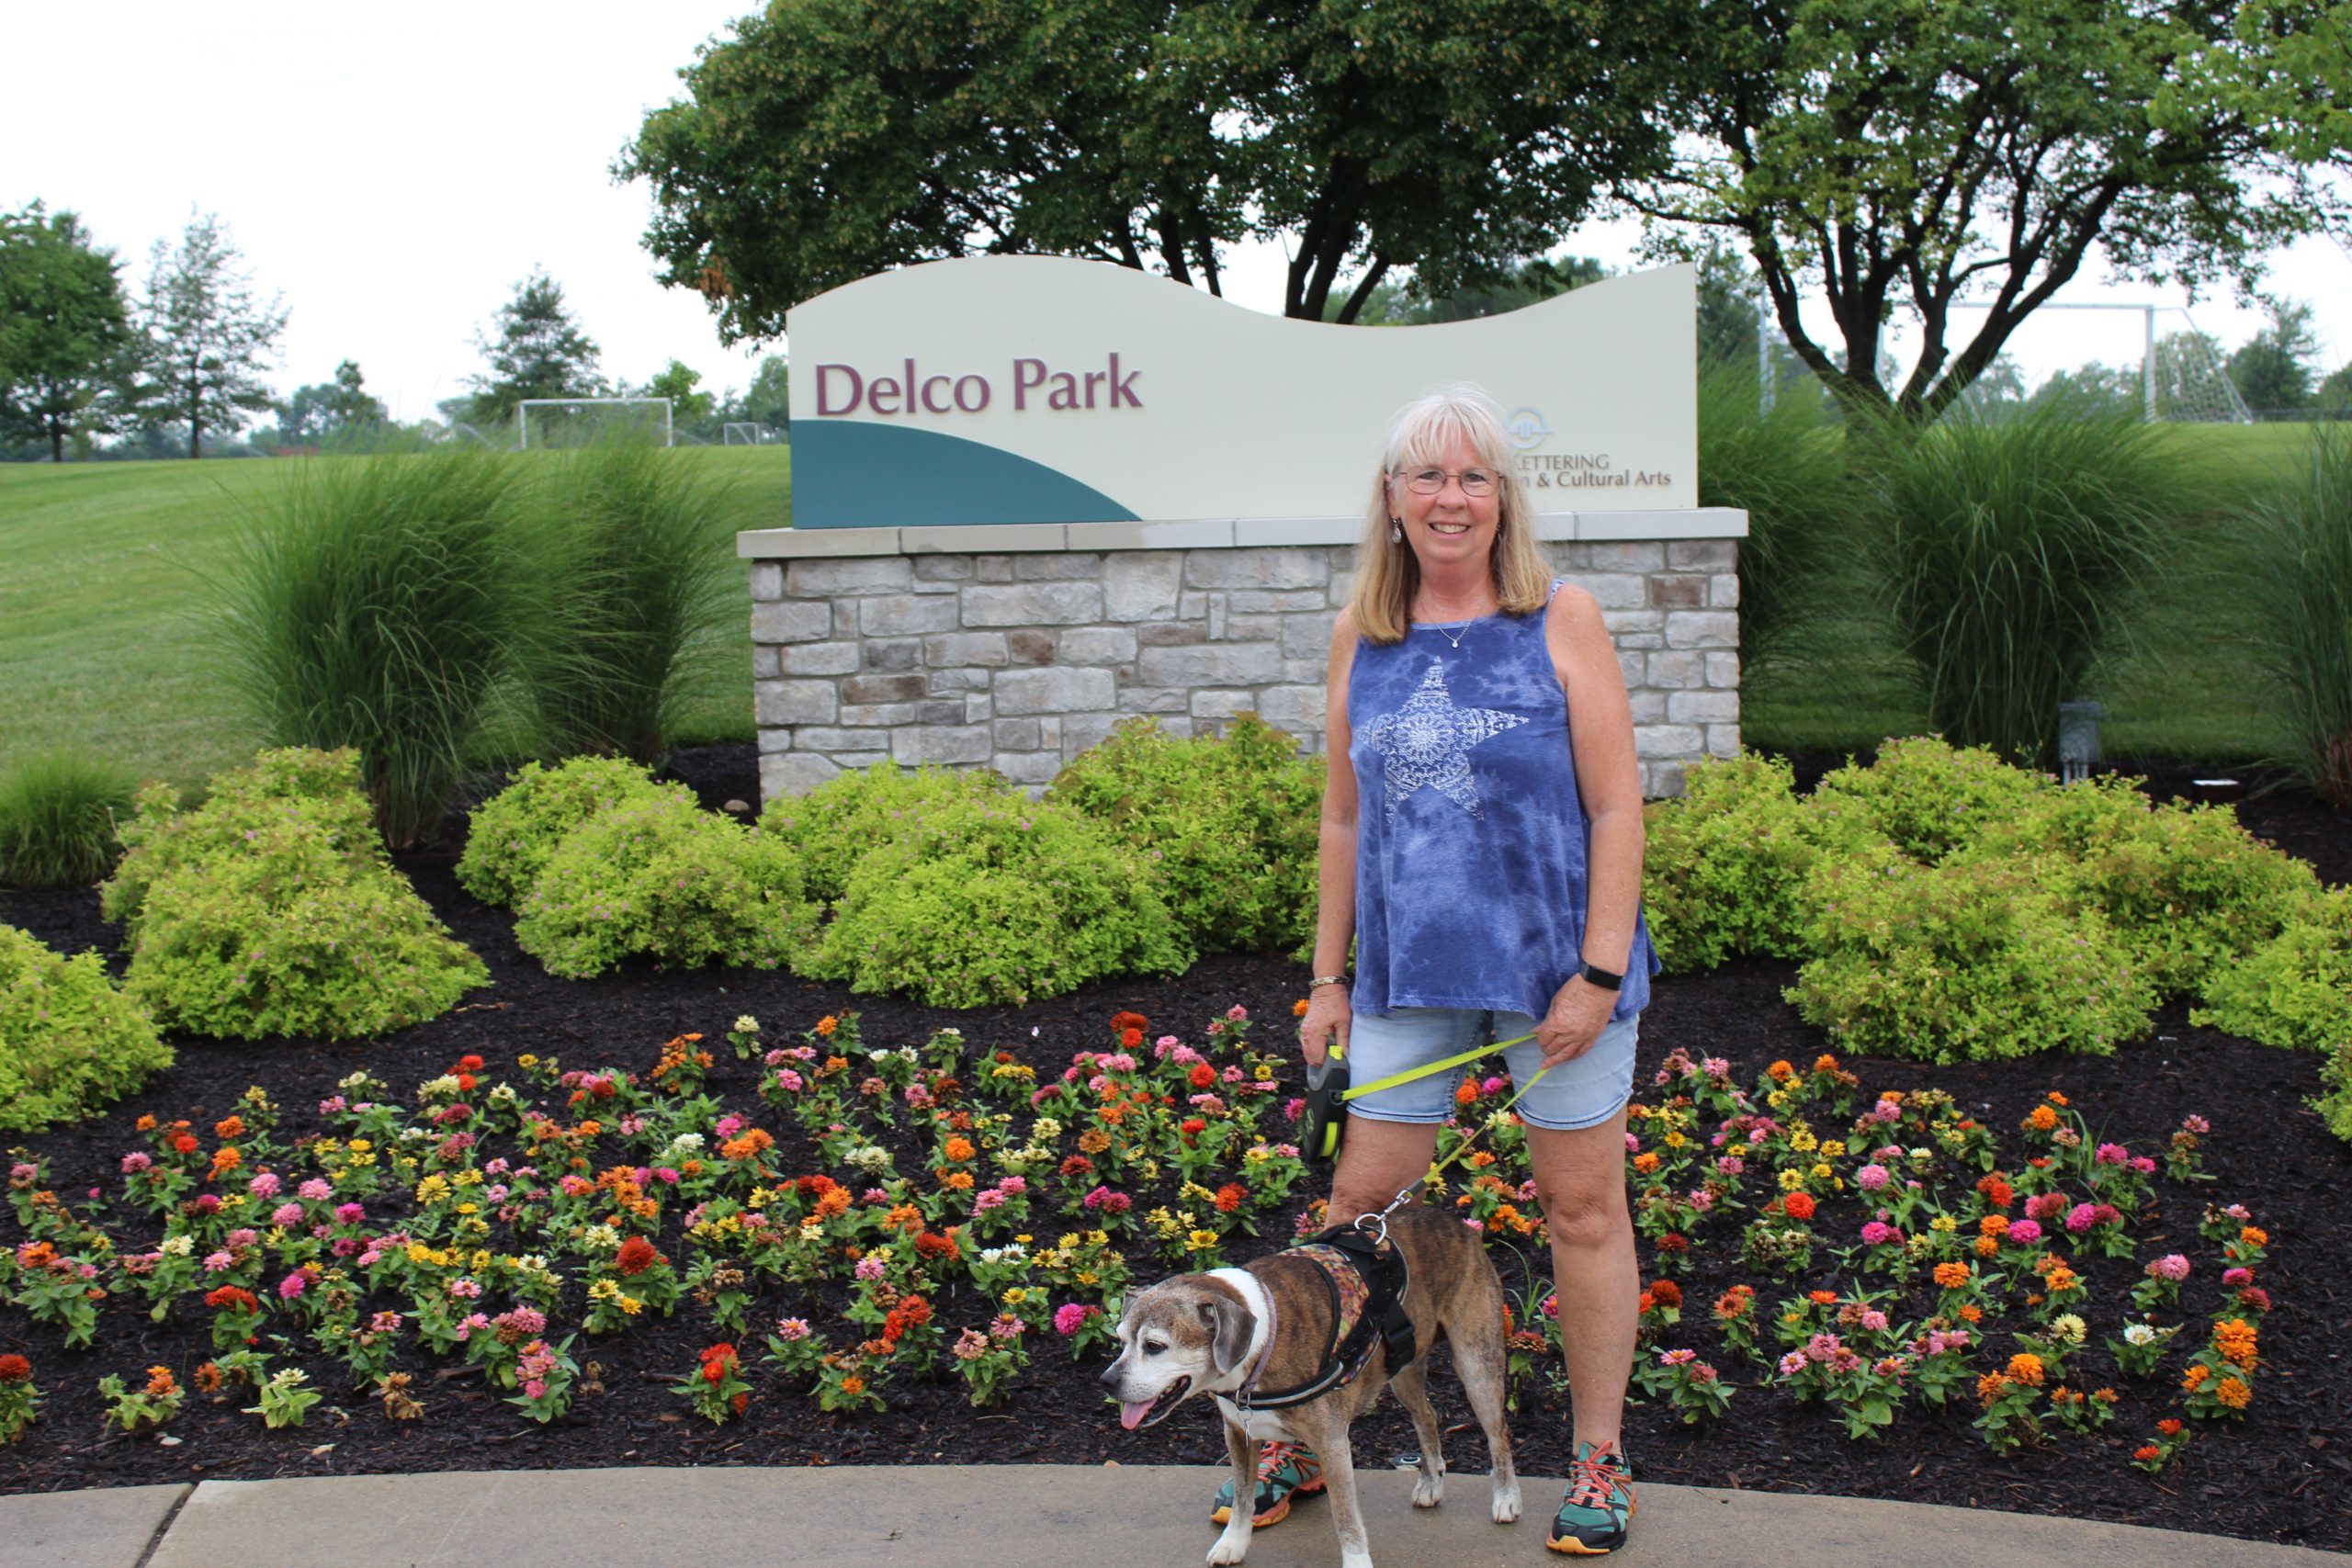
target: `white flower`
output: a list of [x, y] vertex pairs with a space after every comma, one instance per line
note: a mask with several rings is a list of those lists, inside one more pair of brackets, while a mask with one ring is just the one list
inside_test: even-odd
[[2086, 1337], [2086, 1325], [2084, 1319], [2073, 1313], [2062, 1314], [2052, 1320], [2050, 1326], [2054, 1335], [2076, 1345], [2082, 1344]]
[[177, 1258], [192, 1256], [195, 1239], [190, 1235], [183, 1234], [167, 1236], [160, 1242], [160, 1250], [165, 1255]]
[[1046, 1117], [1038, 1119], [1034, 1127], [1032, 1136], [1039, 1144], [1051, 1144], [1058, 1140], [1063, 1134], [1063, 1126], [1057, 1119]]
[[736, 1032], [748, 1033], [755, 1033], [759, 1032], [760, 1027], [755, 1018], [748, 1014], [740, 1016], [734, 1022], [733, 1028]]
[[2154, 1328], [2148, 1324], [2143, 1322], [2128, 1325], [2124, 1329], [2122, 1337], [2126, 1343], [2138, 1347], [2145, 1346], [2154, 1341], [2156, 1337]]

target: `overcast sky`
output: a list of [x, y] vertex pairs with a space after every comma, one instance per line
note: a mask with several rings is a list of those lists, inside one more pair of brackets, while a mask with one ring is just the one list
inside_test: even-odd
[[[0, 100], [0, 207], [39, 200], [76, 211], [141, 285], [153, 241], [176, 237], [194, 208], [220, 215], [265, 292], [281, 290], [291, 315], [277, 380], [282, 390], [329, 378], [337, 362], [352, 357], [399, 418], [421, 419], [481, 367], [472, 338], [535, 265], [560, 282], [612, 378], [643, 381], [674, 355], [717, 388], [748, 383], [756, 351], [724, 349], [697, 295], [660, 288], [639, 240], [650, 199], [643, 186], [616, 186], [605, 171], [648, 110], [677, 94], [676, 70], [748, 6], [743, 0], [584, 0], [570, 5], [424, 0], [398, 8], [323, 6], [231, 10], [151, 0], [93, 0], [87, 5], [15, 8], [6, 34], [17, 66]], [[2335, 241], [2318, 238], [2278, 257], [2272, 288], [2317, 306], [2328, 368], [2352, 356], [2352, 256]], [[2137, 316], [2076, 311], [2032, 322], [2012, 348], [2034, 378], [2088, 358], [2136, 362], [2141, 329]], [[1272, 246], [1235, 258], [1227, 294], [1256, 309], [1280, 309], [1282, 254]], [[2262, 318], [2224, 298], [2197, 303], [2195, 323], [2233, 345], [2254, 333]], [[1571, 239], [1568, 249], [1625, 266], [1636, 231], [1629, 225], [1597, 225]], [[2060, 298], [2187, 303], [2177, 291], [2083, 281]]]

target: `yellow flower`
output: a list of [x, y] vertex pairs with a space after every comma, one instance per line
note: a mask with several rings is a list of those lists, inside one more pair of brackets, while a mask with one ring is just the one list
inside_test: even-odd
[[1797, 1190], [1803, 1184], [1804, 1179], [1803, 1174], [1793, 1168], [1786, 1168], [1778, 1173], [1778, 1184], [1784, 1192]]
[[1834, 1176], [1833, 1168], [1826, 1163], [1817, 1163], [1811, 1168], [1810, 1174], [1815, 1179], [1831, 1179]]
[[1825, 1159], [1834, 1159], [1845, 1156], [1848, 1152], [1848, 1147], [1842, 1140], [1831, 1139], [1823, 1141], [1819, 1146], [1819, 1152]]
[[345, 1146], [348, 1151], [356, 1154], [371, 1151], [374, 1145], [370, 1140], [364, 1138], [353, 1138]]
[[624, 1294], [619, 1299], [619, 1305], [624, 1314], [629, 1316], [639, 1315], [641, 1312], [643, 1303], [639, 1299]]
[[1216, 1232], [1201, 1229], [1193, 1229], [1187, 1235], [1187, 1248], [1193, 1251], [1205, 1251], [1216, 1247], [1219, 1239]]

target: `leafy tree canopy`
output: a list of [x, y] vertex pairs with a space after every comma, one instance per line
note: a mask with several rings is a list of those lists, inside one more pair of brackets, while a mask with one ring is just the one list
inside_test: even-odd
[[[2250, 91], [2216, 85], [2222, 62], [2259, 75], [2282, 59], [2269, 31], [2236, 25], [2250, 6], [2283, 21], [2341, 12], [2343, 0], [2239, 0], [2237, 6], [2161, 0], [2124, 6], [2045, 0], [1713, 0], [1692, 10], [1696, 30], [1671, 111], [1683, 134], [1668, 174], [1622, 187], [1630, 205], [1667, 224], [1734, 233], [1754, 259], [1782, 334], [1812, 370], [1848, 405], [1932, 418], [1989, 366], [2020, 322], [2076, 275], [2095, 246], [2124, 276], [2198, 285], [2225, 279], [2250, 289], [2267, 252], [2342, 211], [2250, 109]], [[1899, 303], [1919, 315], [1925, 342], [1915, 370], [1897, 387], [1879, 370], [1885, 324]], [[1802, 298], [1826, 295], [1844, 352], [1817, 342], [1798, 313]], [[1955, 300], [1983, 303], [1973, 336], [1955, 350], [1950, 321]]]
[[2228, 356], [2227, 373], [2250, 409], [2260, 411], [2299, 411], [2312, 403], [2321, 348], [2312, 325], [2312, 308], [2305, 302], [2270, 301], [2270, 321], [2261, 331]]
[[738, 418], [763, 423], [781, 431], [789, 426], [789, 397], [788, 363], [786, 355], [763, 355], [752, 381], [737, 405]]
[[333, 381], [300, 387], [278, 407], [278, 439], [287, 444], [310, 445], [331, 441], [337, 437], [381, 427], [389, 419], [387, 408], [365, 389], [363, 375], [356, 362], [346, 360], [339, 364]]
[[247, 414], [269, 409], [275, 400], [263, 377], [288, 318], [280, 295], [260, 299], [241, 253], [216, 215], [193, 215], [176, 249], [158, 240], [153, 249], [145, 310], [147, 378], [142, 387], [151, 410], [187, 428], [190, 458], [199, 457], [206, 431], [232, 436]]
[[463, 416], [477, 423], [494, 423], [511, 419], [519, 401], [528, 399], [605, 396], [605, 385], [597, 369], [601, 351], [577, 322], [558, 284], [543, 271], [536, 271], [519, 284], [494, 317], [495, 336], [477, 335], [476, 345], [488, 363], [488, 373], [468, 378], [476, 394]]
[[706, 420], [716, 411], [717, 400], [713, 394], [696, 389], [701, 380], [700, 373], [673, 357], [662, 371], [644, 384], [638, 395], [671, 399], [674, 422], [681, 425]]
[[1335, 319], [1351, 321], [1390, 270], [1410, 268], [1433, 299], [1544, 249], [1585, 214], [1606, 183], [1656, 166], [1666, 141], [1650, 111], [1679, 56], [1673, 35], [1688, 0], [775, 0], [684, 68], [684, 96], [650, 114], [614, 167], [616, 177], [649, 182], [657, 209], [645, 239], [665, 282], [703, 293], [727, 342], [778, 337], [792, 305], [894, 265], [976, 254], [1057, 254], [1098, 258], [1218, 290], [1221, 249], [1247, 236], [1279, 236], [1291, 250], [1284, 314], [1322, 320], [1343, 276], [1352, 276]]
[[53, 460], [63, 461], [66, 439], [115, 430], [123, 417], [122, 389], [135, 368], [135, 337], [113, 252], [96, 247], [74, 213], [49, 214], [38, 201], [20, 213], [0, 213], [0, 434], [17, 440], [47, 442]]

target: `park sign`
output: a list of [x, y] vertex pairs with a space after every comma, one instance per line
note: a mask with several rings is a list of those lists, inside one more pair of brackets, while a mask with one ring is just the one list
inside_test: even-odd
[[1537, 514], [1667, 511], [1695, 506], [1695, 269], [1685, 265], [1608, 279], [1501, 316], [1413, 327], [1337, 326], [1268, 316], [1139, 270], [1071, 258], [1001, 256], [925, 263], [865, 279], [814, 298], [789, 313], [794, 522], [798, 528], [1229, 520], [1235, 544], [1285, 542], [1283, 524], [1361, 518], [1389, 420], [1407, 402], [1439, 387], [1475, 382], [1499, 403]]

